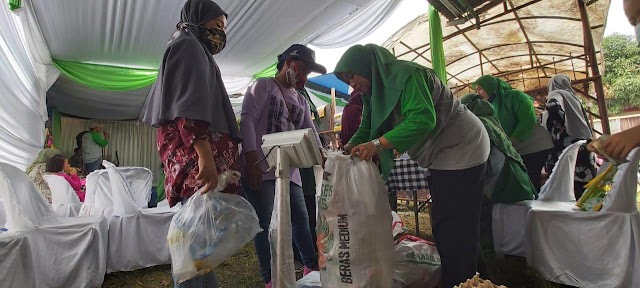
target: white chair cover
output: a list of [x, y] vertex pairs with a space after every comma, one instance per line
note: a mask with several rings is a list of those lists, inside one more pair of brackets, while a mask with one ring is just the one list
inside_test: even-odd
[[56, 175], [43, 175], [44, 180], [47, 182], [52, 194], [52, 204], [56, 216], [65, 217], [73, 217], [78, 216], [82, 205], [75, 191], [67, 181], [63, 177]]
[[7, 216], [6, 229], [24, 234], [29, 240], [34, 261], [34, 273], [37, 287], [100, 287], [103, 281], [106, 270], [107, 229], [107, 221], [102, 217], [56, 217], [50, 204], [44, 199], [25, 173], [17, 168], [4, 163], [0, 163], [0, 197], [4, 200]]
[[24, 235], [15, 233], [6, 233], [0, 233], [0, 286], [5, 287], [15, 287], [36, 288], [33, 260], [31, 252], [31, 248], [28, 240]]
[[527, 227], [528, 242], [527, 247], [527, 262], [548, 280], [577, 287], [640, 287], [640, 215], [635, 207], [636, 199], [629, 196], [636, 193], [637, 172], [640, 155], [636, 149], [632, 154], [630, 163], [621, 165], [614, 178], [615, 187], [606, 198], [604, 209], [598, 212], [582, 211], [543, 210], [534, 208], [529, 213]]
[[171, 263], [170, 255], [166, 238], [171, 220], [177, 210], [166, 207], [152, 208], [139, 208], [134, 202], [134, 198], [129, 183], [116, 167], [111, 165], [105, 165], [109, 174], [113, 203], [113, 214], [109, 222], [109, 258], [107, 266], [107, 272], [129, 271], [152, 266]]
[[526, 243], [526, 222], [527, 216], [532, 207], [537, 207], [541, 209], [549, 209], [578, 210], [575, 206], [574, 186], [574, 175], [577, 153], [580, 147], [586, 141], [578, 141], [565, 149], [561, 154], [550, 177], [547, 181], [541, 188], [538, 200], [530, 201], [526, 201], [510, 204], [494, 204], [492, 212], [492, 224], [495, 253], [525, 257], [526, 255], [525, 247]]
[[554, 169], [546, 183], [542, 186], [539, 195], [538, 200], [543, 201], [576, 202], [574, 190], [575, 167], [578, 153], [580, 146], [586, 143], [585, 139], [577, 142], [564, 149], [555, 165]]
[[621, 165], [618, 167], [618, 171], [614, 177], [612, 188], [604, 200], [602, 211], [624, 213], [637, 213], [637, 201], [638, 169], [638, 164], [640, 156], [640, 148], [636, 148], [629, 154], [629, 162]]
[[6, 222], [6, 214], [4, 206], [4, 203], [1, 198], [0, 201], [0, 228], [5, 226]]
[[[103, 215], [109, 220], [113, 213], [113, 202], [111, 194], [111, 186], [107, 170], [96, 170], [88, 175], [86, 178], [86, 190], [85, 199], [81, 213], [81, 215]], [[85, 213], [92, 213], [90, 214], [83, 214]]]
[[153, 184], [153, 175], [152, 171], [146, 168], [142, 167], [116, 167], [116, 169], [126, 180], [129, 184], [134, 201], [135, 205], [140, 208], [148, 208], [148, 204], [151, 198], [151, 192]]

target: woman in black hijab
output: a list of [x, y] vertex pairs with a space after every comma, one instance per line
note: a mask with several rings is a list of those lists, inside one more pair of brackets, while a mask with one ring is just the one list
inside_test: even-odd
[[[162, 61], [157, 81], [152, 88], [141, 117], [144, 122], [157, 128], [157, 145], [164, 168], [166, 195], [171, 206], [184, 202], [203, 186], [208, 192], [217, 186], [218, 174], [227, 170], [240, 171], [237, 165], [238, 145], [241, 139], [233, 111], [217, 65], [213, 57], [224, 48], [226, 40], [225, 30], [227, 22], [227, 14], [215, 3], [210, 0], [187, 0], [181, 14], [181, 22], [177, 24], [177, 31], [172, 35]], [[175, 283], [175, 287], [217, 287], [216, 277], [212, 272], [180, 283]], [[239, 191], [239, 185], [229, 185], [224, 192], [235, 193]]]

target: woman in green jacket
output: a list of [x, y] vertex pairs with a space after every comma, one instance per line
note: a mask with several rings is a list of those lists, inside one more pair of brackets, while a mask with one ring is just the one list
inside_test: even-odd
[[500, 121], [501, 126], [518, 152], [521, 156], [531, 181], [538, 192], [542, 183], [541, 178], [542, 169], [553, 146], [550, 135], [546, 129], [540, 125], [534, 110], [533, 99], [528, 95], [520, 90], [514, 89], [505, 81], [490, 75], [485, 75], [478, 78], [473, 84], [478, 94], [483, 98], [491, 103], [494, 109], [496, 118]]
[[355, 93], [363, 93], [363, 113], [360, 127], [344, 149], [353, 155], [369, 161], [377, 155], [380, 159], [383, 178], [387, 177], [393, 165], [393, 148], [402, 153], [407, 152], [413, 160], [431, 171], [429, 183], [434, 205], [432, 211], [433, 232], [442, 263], [443, 287], [452, 287], [472, 277], [477, 270], [479, 216], [484, 178], [485, 164], [489, 155], [489, 139], [482, 123], [457, 100], [446, 86], [437, 78], [432, 70], [411, 62], [397, 60], [388, 50], [376, 45], [370, 44], [364, 46], [358, 45], [349, 48], [341, 58], [335, 70], [336, 76], [353, 88]]

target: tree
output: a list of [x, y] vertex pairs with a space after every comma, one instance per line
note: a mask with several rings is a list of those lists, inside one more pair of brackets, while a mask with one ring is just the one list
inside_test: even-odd
[[626, 109], [636, 108], [640, 108], [640, 48], [635, 39], [631, 36], [616, 34], [603, 38], [603, 53], [605, 65], [605, 71], [603, 77], [603, 83], [607, 92], [607, 107], [609, 114], [613, 115], [618, 114]]

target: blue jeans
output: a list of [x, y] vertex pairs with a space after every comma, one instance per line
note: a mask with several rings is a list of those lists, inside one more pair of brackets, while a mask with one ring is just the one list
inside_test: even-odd
[[85, 175], [89, 175], [92, 172], [100, 169], [102, 162], [102, 158], [90, 163], [85, 163]]
[[[200, 276], [197, 276], [191, 279], [181, 283], [177, 283], [174, 277], [174, 288], [218, 288], [217, 281], [214, 271]], [[188, 198], [184, 198], [181, 202], [183, 206], [187, 202]]]
[[[268, 232], [274, 204], [275, 192], [275, 180], [267, 180], [262, 183], [261, 191], [253, 191], [249, 189], [247, 184], [243, 183], [245, 196], [255, 209], [259, 219], [260, 226], [264, 231], [257, 234], [254, 241], [263, 279], [267, 283], [271, 282], [271, 269], [270, 265], [271, 261], [270, 246]], [[294, 183], [290, 182], [290, 196], [292, 231], [292, 237], [294, 243], [300, 252], [303, 264], [308, 268], [313, 269], [317, 268], [317, 256], [314, 250], [313, 241], [309, 226], [309, 221], [302, 188]]]

